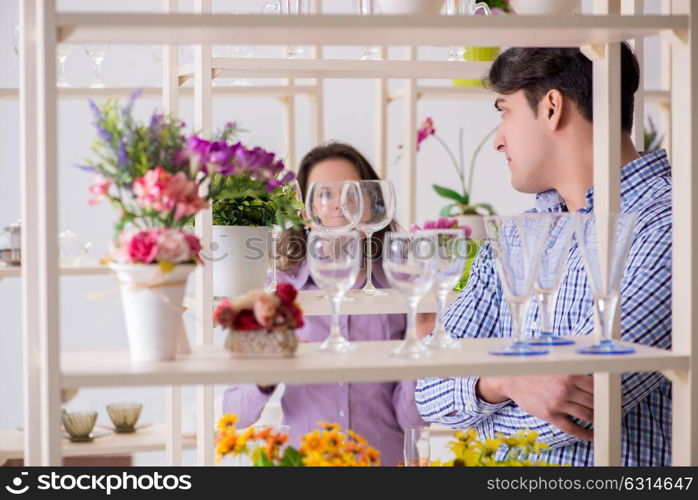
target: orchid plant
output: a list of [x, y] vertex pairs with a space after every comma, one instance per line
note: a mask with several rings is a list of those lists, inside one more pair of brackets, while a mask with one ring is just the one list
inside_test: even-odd
[[[107, 201], [119, 211], [110, 260], [126, 263], [159, 264], [167, 268], [176, 264], [201, 262], [199, 255], [201, 246], [198, 238], [187, 231], [199, 211], [217, 203], [242, 199], [242, 211], [266, 203], [272, 205], [269, 210], [274, 219], [291, 220], [295, 225], [301, 222], [285, 184], [293, 180], [294, 174], [285, 170], [283, 162], [274, 159], [274, 155], [259, 148], [250, 149], [239, 143], [230, 141], [239, 132], [235, 123], [229, 123], [219, 132], [216, 140], [209, 141], [195, 135], [186, 136], [183, 131], [186, 124], [172, 116], [153, 112], [147, 125], [133, 118], [133, 107], [141, 92], [137, 90], [122, 107], [117, 100], [109, 100], [101, 106], [90, 100], [89, 104], [97, 134], [91, 149], [93, 156], [87, 163], [77, 167], [94, 175], [94, 182], [88, 189], [93, 196], [87, 203], [94, 205]], [[241, 193], [237, 188], [241, 183], [246, 187]], [[265, 225], [272, 225], [271, 220], [260, 220]]]
[[434, 138], [444, 149], [448, 155], [458, 176], [460, 184], [460, 192], [446, 187], [433, 184], [433, 189], [441, 196], [451, 202], [441, 209], [439, 215], [443, 217], [449, 217], [463, 215], [494, 215], [495, 211], [492, 205], [487, 203], [472, 203], [472, 191], [475, 166], [478, 155], [489, 138], [495, 133], [496, 129], [488, 133], [478, 145], [470, 161], [466, 177], [466, 168], [463, 153], [463, 128], [459, 132], [459, 153], [458, 160], [448, 145], [436, 132], [432, 118], [426, 118], [417, 131], [417, 151], [419, 151], [422, 143], [430, 137]]

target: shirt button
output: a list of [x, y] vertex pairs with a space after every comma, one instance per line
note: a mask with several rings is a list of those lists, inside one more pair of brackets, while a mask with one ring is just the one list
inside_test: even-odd
[[345, 414], [344, 410], [340, 410], [339, 412], [339, 416], [342, 417], [346, 416], [345, 415]]
[[531, 328], [532, 330], [536, 330], [538, 329], [538, 325], [537, 322], [533, 321], [531, 324]]
[[343, 387], [344, 385], [345, 384], [341, 382], [339, 383], [338, 384], [339, 387]]

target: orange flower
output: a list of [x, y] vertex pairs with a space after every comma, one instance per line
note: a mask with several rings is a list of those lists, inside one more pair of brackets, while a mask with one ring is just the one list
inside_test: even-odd
[[358, 443], [367, 444], [367, 440], [352, 430], [351, 429], [347, 429], [346, 431], [348, 435]]
[[238, 421], [238, 417], [236, 415], [226, 414], [218, 421], [217, 429], [221, 430], [224, 433], [228, 432], [230, 428], [234, 428], [234, 424]]
[[317, 422], [317, 425], [324, 428], [325, 429], [330, 431], [334, 430], [338, 430], [341, 428], [340, 424], [336, 423]]
[[366, 451], [366, 455], [371, 464], [372, 465], [376, 465], [376, 466], [380, 465], [380, 452], [377, 450], [373, 448], [368, 448]]

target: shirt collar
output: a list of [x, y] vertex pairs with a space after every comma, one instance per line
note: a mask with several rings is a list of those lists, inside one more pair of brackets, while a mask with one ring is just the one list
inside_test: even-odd
[[[621, 169], [621, 177], [620, 184], [622, 205], [626, 206], [645, 191], [645, 186], [658, 177], [666, 177], [671, 175], [671, 170], [665, 150], [661, 149], [647, 154], [624, 165]], [[565, 210], [564, 199], [553, 189], [536, 195], [535, 207], [537, 212], [557, 212]], [[586, 207], [581, 210], [587, 212], [593, 210], [593, 186], [585, 192]]]

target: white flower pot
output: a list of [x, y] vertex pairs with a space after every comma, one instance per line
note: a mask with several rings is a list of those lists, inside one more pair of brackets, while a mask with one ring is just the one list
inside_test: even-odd
[[454, 217], [458, 222], [459, 226], [465, 225], [471, 228], [472, 231], [470, 237], [475, 240], [483, 240], [486, 236], [486, 232], [485, 227], [484, 220], [483, 216], [479, 215], [462, 215]]
[[219, 226], [214, 224], [213, 229], [211, 254], [204, 257], [206, 264], [211, 262], [213, 266], [213, 293], [215, 297], [232, 297], [241, 295], [252, 289], [260, 289], [265, 287], [268, 260], [267, 255], [267, 247], [270, 240], [270, 227]]
[[121, 264], [113, 263], [109, 266], [115, 273], [120, 284], [122, 302], [126, 325], [131, 360], [135, 362], [167, 361], [174, 360], [177, 354], [188, 348], [182, 317], [182, 307], [188, 276], [197, 267], [192, 264], [178, 265], [168, 273], [164, 273], [159, 265], [133, 264]]
[[511, 0], [511, 4], [517, 14], [524, 15], [553, 15], [576, 14], [580, 13], [581, 9], [581, 0]]
[[413, 15], [417, 14], [424, 15], [438, 15], [440, 12], [445, 0], [379, 0], [380, 11], [386, 15]]

